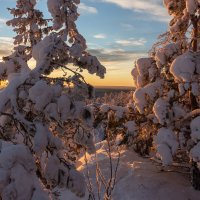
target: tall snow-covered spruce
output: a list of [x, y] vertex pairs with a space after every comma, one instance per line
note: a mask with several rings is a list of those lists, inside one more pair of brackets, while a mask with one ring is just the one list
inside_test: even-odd
[[[0, 80], [8, 80], [8, 84], [4, 89], [0, 91], [0, 199], [6, 200], [10, 199], [23, 200], [29, 200], [49, 199], [53, 198], [56, 187], [64, 187], [69, 189], [79, 196], [84, 196], [85, 192], [85, 184], [83, 176], [77, 171], [73, 164], [73, 160], [69, 155], [75, 151], [73, 145], [77, 145], [80, 149], [87, 150], [90, 154], [95, 151], [92, 135], [90, 133], [93, 122], [92, 114], [83, 101], [84, 97], [92, 95], [92, 86], [86, 83], [85, 79], [79, 72], [85, 69], [90, 73], [103, 78], [105, 73], [105, 69], [94, 56], [90, 55], [86, 50], [86, 42], [83, 36], [78, 32], [75, 22], [78, 18], [77, 7], [80, 2], [79, 0], [47, 0], [48, 9], [52, 16], [52, 20], [43, 18], [43, 14], [35, 8], [36, 4], [36, 0], [16, 0], [16, 8], [8, 10], [14, 15], [13, 19], [7, 22], [8, 25], [13, 26], [17, 35], [14, 39], [15, 46], [12, 54], [4, 58], [0, 65]], [[50, 73], [55, 70], [63, 70], [65, 76], [56, 78], [51, 78]], [[29, 67], [29, 61], [31, 58], [35, 59], [36, 65], [33, 69]], [[70, 144], [66, 146], [66, 138], [71, 133]], [[70, 124], [73, 124], [73, 129], [68, 128]]]
[[[200, 3], [196, 0], [164, 0], [164, 4], [171, 16], [171, 20], [169, 24], [169, 31], [160, 36], [160, 41], [155, 45], [149, 58], [142, 58], [137, 61], [135, 67], [132, 72], [136, 88], [133, 97], [138, 114], [144, 118], [143, 123], [138, 124], [141, 128], [140, 135], [154, 136], [154, 143], [157, 151], [157, 155], [162, 161], [164, 165], [168, 165], [172, 164], [173, 159], [178, 159], [177, 155], [185, 151], [193, 164], [196, 168], [200, 168], [200, 108], [200, 47], [199, 41], [200, 33]], [[198, 182], [193, 182], [195, 188], [200, 190], [200, 180], [194, 179]]]

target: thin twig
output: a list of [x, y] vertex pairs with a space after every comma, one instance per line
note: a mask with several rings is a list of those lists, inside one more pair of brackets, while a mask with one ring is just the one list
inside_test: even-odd
[[86, 168], [87, 172], [86, 175], [88, 182], [87, 186], [89, 194], [90, 195], [89, 199], [95, 200], [95, 196], [93, 192], [92, 184], [90, 180], [90, 175], [88, 167], [88, 162], [86, 152], [85, 150], [84, 159], [85, 157]]

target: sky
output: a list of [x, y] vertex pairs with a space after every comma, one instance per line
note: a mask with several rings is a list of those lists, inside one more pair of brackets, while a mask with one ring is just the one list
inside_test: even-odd
[[[89, 83], [95, 86], [133, 86], [133, 83], [131, 75], [131, 71], [134, 67], [135, 60], [141, 57], [148, 57], [148, 52], [156, 41], [159, 34], [164, 33], [167, 29], [167, 24], [169, 20], [169, 16], [163, 5], [162, 0], [81, 0], [81, 4], [79, 6], [79, 10], [80, 16], [77, 22], [77, 26], [79, 31], [86, 39], [89, 52], [93, 55], [97, 56], [101, 63], [106, 67], [107, 71], [105, 78], [101, 79], [94, 75], [89, 75], [85, 72], [86, 79]], [[5, 21], [12, 18], [6, 8], [14, 8], [16, 0], [0, 0], [0, 57], [7, 54], [12, 49], [12, 37], [16, 35], [12, 30], [12, 28], [6, 26]], [[38, 0], [38, 8], [45, 13], [43, 15], [50, 17], [46, 4], [46, 0]]]

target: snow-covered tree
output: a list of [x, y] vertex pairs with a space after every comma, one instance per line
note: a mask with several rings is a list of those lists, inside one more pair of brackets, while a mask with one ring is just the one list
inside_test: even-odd
[[[160, 41], [156, 43], [149, 58], [142, 58], [137, 61], [132, 72], [136, 89], [133, 96], [135, 106], [139, 112], [137, 116], [143, 116], [143, 123], [137, 123], [139, 126], [139, 133], [140, 137], [154, 137], [154, 143], [157, 151], [157, 155], [162, 161], [164, 165], [168, 165], [172, 164], [173, 159], [176, 159], [176, 154], [181, 150], [186, 151], [192, 162], [197, 167], [200, 162], [200, 139], [199, 135], [200, 125], [199, 111], [200, 101], [200, 54], [199, 50], [200, 24], [200, 3], [196, 0], [164, 0], [164, 4], [172, 18], [169, 24], [169, 31], [160, 36]], [[195, 189], [200, 189], [199, 185], [200, 180], [194, 184]]]
[[[36, 4], [36, 0], [17, 0], [16, 8], [9, 10], [15, 17], [6, 24], [13, 26], [17, 35], [14, 42], [15, 46], [12, 54], [4, 58], [0, 65], [0, 80], [8, 80], [8, 84], [4, 89], [0, 91], [0, 198], [4, 200], [11, 199], [26, 200], [51, 199], [57, 186], [68, 188], [79, 196], [84, 196], [85, 192], [85, 184], [83, 176], [76, 170], [70, 157], [70, 150], [74, 152], [81, 148], [92, 154], [95, 150], [90, 129], [93, 124], [93, 118], [90, 110], [80, 98], [87, 96], [91, 97], [93, 92], [92, 86], [86, 83], [85, 79], [79, 72], [85, 69], [92, 74], [96, 73], [99, 77], [103, 78], [105, 73], [105, 69], [96, 58], [88, 53], [85, 39], [78, 31], [75, 23], [79, 15], [77, 12], [77, 7], [80, 2], [79, 0], [47, 0], [48, 9], [52, 16], [53, 24], [51, 24], [51, 20], [44, 20], [41, 12], [35, 9]], [[55, 70], [63, 70], [64, 77], [52, 78], [48, 75]], [[28, 62], [31, 58], [35, 59], [36, 65], [33, 69], [29, 67]], [[73, 124], [74, 131], [70, 132], [70, 124]], [[79, 147], [75, 147], [72, 145], [78, 145]], [[68, 137], [70, 133], [72, 138]]]
[[15, 29], [13, 29], [17, 34], [18, 35], [14, 37], [14, 44], [17, 45], [30, 43], [29, 44], [31, 47], [38, 43], [42, 39], [43, 35], [44, 34], [48, 34], [52, 29], [51, 25], [48, 28], [48, 21], [51, 21], [43, 18], [43, 13], [36, 9], [35, 8], [36, 4], [36, 0], [35, 0], [27, 2], [28, 1], [17, 1], [16, 4], [17, 2], [16, 8], [8, 9], [10, 12], [14, 17], [13, 19], [8, 21], [7, 25], [11, 26]]

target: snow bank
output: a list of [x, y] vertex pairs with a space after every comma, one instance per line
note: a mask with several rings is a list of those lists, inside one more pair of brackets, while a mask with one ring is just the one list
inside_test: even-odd
[[[199, 199], [200, 192], [195, 190], [191, 187], [189, 179], [187, 179], [183, 173], [167, 172], [161, 172], [159, 167], [148, 159], [140, 158], [136, 153], [127, 150], [121, 149], [120, 152], [121, 153], [120, 162], [117, 174], [116, 186], [115, 186], [112, 197], [113, 200], [153, 200], [157, 199], [168, 200], [178, 200], [176, 199], [186, 200], [190, 199], [195, 200]], [[98, 158], [99, 162], [99, 166], [105, 178], [110, 177], [109, 163], [110, 163], [106, 150], [107, 146], [103, 142], [98, 144], [97, 153]], [[96, 165], [94, 157], [87, 156], [89, 165], [88, 166], [92, 187], [95, 195], [98, 199], [98, 189], [96, 183]], [[69, 191], [63, 190], [59, 190], [61, 194], [60, 200], [88, 200], [89, 195], [88, 192], [84, 198], [79, 198], [77, 197]], [[79, 161], [83, 164], [78, 168], [82, 172], [87, 173], [87, 169], [84, 160], [84, 156]], [[117, 160], [117, 152], [112, 152], [113, 166], [116, 166]], [[101, 187], [100, 197], [103, 198], [104, 192], [104, 187]]]

